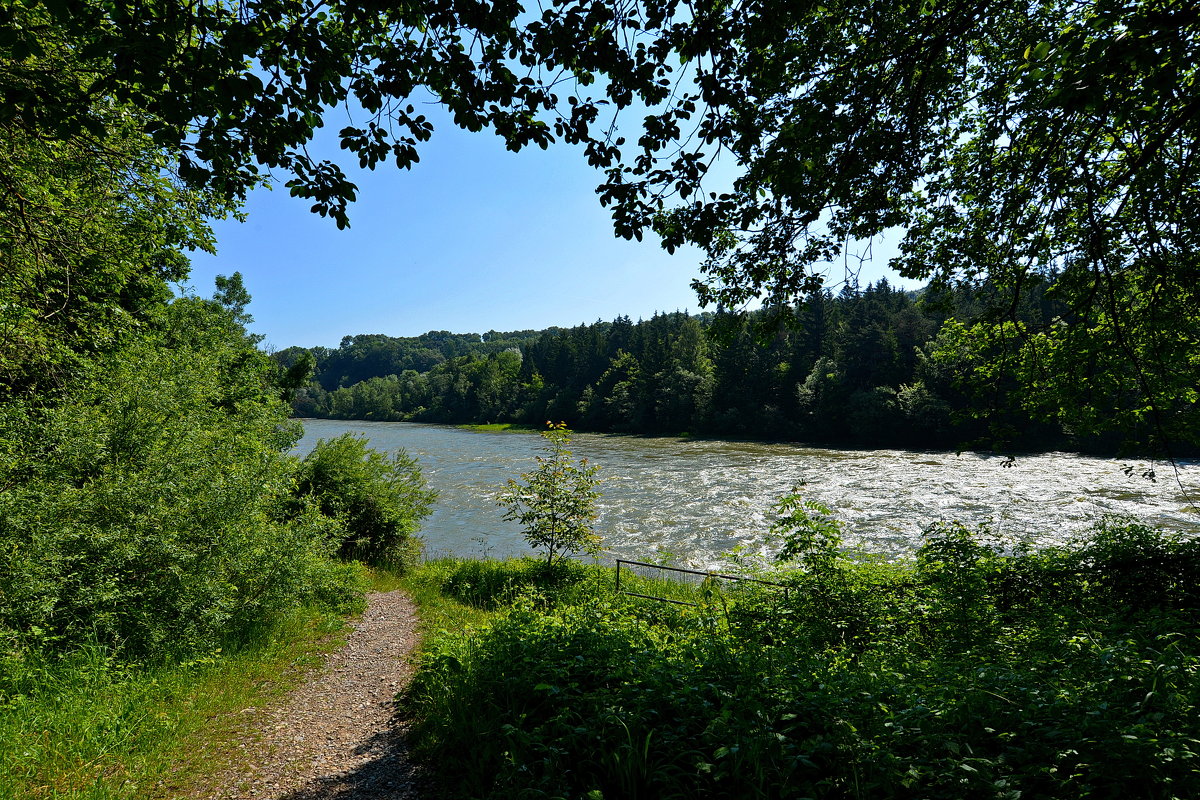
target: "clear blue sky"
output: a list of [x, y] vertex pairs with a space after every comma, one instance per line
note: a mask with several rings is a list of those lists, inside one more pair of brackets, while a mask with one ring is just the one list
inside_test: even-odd
[[[575, 325], [627, 315], [636, 320], [660, 311], [699, 310], [689, 282], [700, 273], [701, 252], [690, 248], [668, 255], [651, 236], [641, 243], [617, 239], [594, 191], [604, 176], [588, 166], [580, 151], [564, 146], [510, 153], [495, 134], [462, 132], [435, 112], [427, 112], [437, 127], [433, 139], [420, 147], [421, 162], [409, 172], [382, 166], [373, 172], [357, 169], [357, 162], [329, 145], [333, 132], [346, 123], [333, 114], [315, 153], [334, 156], [359, 188], [358, 201], [350, 207], [351, 228], [339, 231], [331, 220], [310, 213], [307, 202], [291, 197], [283, 186], [255, 191], [246, 203], [247, 222], [215, 222], [218, 255], [194, 254], [191, 278], [184, 285], [205, 298], [213, 293], [213, 276], [240, 271], [252, 296], [253, 331], [265, 335], [264, 347], [336, 345], [343, 336], [364, 333], [410, 336], [433, 330], [478, 333]], [[864, 282], [880, 275], [877, 267], [862, 274]]]

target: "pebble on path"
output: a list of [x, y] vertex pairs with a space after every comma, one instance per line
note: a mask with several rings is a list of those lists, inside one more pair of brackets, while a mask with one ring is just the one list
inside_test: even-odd
[[395, 724], [393, 699], [411, 676], [412, 668], [408, 658], [417, 642], [417, 613], [411, 600], [400, 591], [370, 594], [366, 611], [353, 625], [345, 647], [331, 654], [322, 670], [312, 675], [277, 707], [265, 712], [242, 771], [221, 776], [211, 800], [416, 800], [420, 795], [421, 775], [410, 761], [400, 729]]

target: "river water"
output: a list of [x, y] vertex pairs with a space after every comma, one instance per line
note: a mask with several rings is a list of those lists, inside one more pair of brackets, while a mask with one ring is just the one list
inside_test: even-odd
[[[958, 521], [974, 527], [985, 524], [1004, 541], [1052, 544], [1085, 530], [1106, 514], [1127, 514], [1163, 528], [1200, 534], [1200, 460], [1177, 465], [1054, 453], [1007, 458], [990, 454], [816, 449], [797, 445], [589, 434], [576, 434], [571, 446], [574, 453], [602, 466], [601, 498], [596, 526], [609, 557], [661, 561], [709, 569], [725, 563], [723, 555], [736, 547], [749, 554], [772, 554], [778, 545], [768, 540], [771, 504], [797, 485], [804, 496], [829, 506], [847, 525], [846, 544], [873, 552], [904, 555], [920, 545], [922, 529], [934, 521]], [[495, 499], [509, 478], [531, 469], [544, 441], [534, 434], [477, 432], [446, 426], [304, 419], [305, 434], [295, 451], [304, 455], [319, 441], [350, 431], [365, 436], [376, 449], [390, 453], [402, 447], [418, 459], [430, 486], [439, 492], [438, 503], [422, 528], [427, 553], [502, 557], [529, 553], [517, 525], [503, 521]], [[1153, 481], [1141, 475], [1152, 466], [1158, 477]]]

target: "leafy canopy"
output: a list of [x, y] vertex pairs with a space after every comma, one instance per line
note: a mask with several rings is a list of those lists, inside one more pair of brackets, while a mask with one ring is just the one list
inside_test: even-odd
[[[695, 284], [702, 302], [738, 308], [757, 296], [779, 305], [820, 287], [827, 264], [884, 230], [903, 230], [902, 251], [895, 264], [907, 277], [993, 285], [995, 318], [1010, 318], [1031, 285], [1049, 284], [1059, 319], [1041, 330], [994, 329], [1002, 346], [1034, 355], [1022, 386], [1038, 385], [1038, 413], [1072, 414], [1084, 430], [1131, 418], [1163, 439], [1196, 437], [1195, 353], [1200, 349], [1197, 257], [1200, 102], [1196, 92], [1200, 22], [1182, 0], [1044, 0], [1026, 5], [987, 0], [780, 2], [716, 2], [559, 0], [533, 15], [517, 2], [333, 0], [302, 5], [286, 0], [37, 3], [21, 0], [0, 8], [0, 123], [48, 142], [106, 138], [113, 127], [104, 103], [139, 109], [138, 128], [171, 155], [186, 185], [235, 199], [277, 170], [293, 192], [344, 227], [356, 188], [333, 162], [316, 162], [305, 149], [327, 109], [341, 105], [366, 110], [359, 121], [338, 131], [341, 144], [362, 166], [412, 166], [433, 128], [414, 103], [432, 97], [469, 131], [492, 127], [512, 149], [559, 140], [583, 146], [588, 162], [606, 172], [599, 199], [612, 208], [616, 234], [639, 238], [651, 228], [669, 249], [691, 242], [707, 249], [706, 277]], [[717, 162], [735, 177], [714, 186], [710, 173]], [[617, 125], [615, 111], [641, 115]], [[1109, 381], [1129, 390], [1112, 397]]]
[[70, 371], [91, 357], [116, 347], [123, 336], [151, 325], [171, 295], [168, 282], [182, 280], [188, 272], [187, 250], [210, 250], [213, 243], [205, 218], [223, 215], [231, 209], [207, 194], [191, 191], [168, 172], [169, 160], [140, 130], [141, 116], [102, 104], [95, 112], [107, 125], [103, 135], [55, 141], [12, 120], [0, 121], [0, 251], [4, 274], [0, 280], [0, 396], [62, 388]]
[[[291, 193], [313, 200], [313, 210], [347, 225], [346, 207], [357, 191], [337, 164], [315, 161], [305, 149], [329, 108], [347, 104], [366, 110], [366, 120], [339, 130], [340, 143], [366, 168], [388, 161], [406, 169], [418, 160], [417, 144], [430, 138], [432, 124], [413, 104], [432, 97], [452, 112], [456, 124], [472, 131], [491, 126], [514, 150], [533, 143], [545, 148], [555, 137], [585, 143], [595, 163], [612, 163], [608, 145], [591, 131], [603, 103], [625, 108], [637, 99], [653, 103], [665, 96], [665, 48], [626, 47], [625, 35], [644, 26], [643, 15], [596, 2], [566, 2], [535, 18], [516, 2], [481, 3], [450, 0], [400, 4], [381, 0], [330, 1], [299, 4], [289, 0], [245, 0], [196, 4], [179, 0], [53, 3], [20, 0], [0, 8], [0, 90], [5, 98], [0, 123], [14, 123], [60, 140], [103, 135], [109, 124], [95, 109], [101, 99], [145, 111], [144, 130], [177, 157], [179, 174], [190, 184], [236, 199], [277, 169], [286, 175]], [[586, 87], [601, 72], [618, 76], [599, 99], [560, 97], [557, 83], [574, 80]], [[663, 12], [648, 8], [649, 21], [664, 21]]]

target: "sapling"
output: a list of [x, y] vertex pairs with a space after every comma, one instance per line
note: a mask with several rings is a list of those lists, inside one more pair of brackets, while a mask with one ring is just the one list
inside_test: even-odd
[[504, 519], [519, 522], [524, 528], [524, 537], [533, 548], [546, 550], [547, 566], [553, 565], [556, 555], [560, 560], [571, 552], [598, 553], [602, 539], [592, 530], [591, 523], [597, 517], [596, 504], [599, 467], [584, 458], [576, 461], [568, 448], [572, 432], [563, 422], [555, 424], [547, 422], [547, 429], [540, 434], [547, 442], [545, 455], [536, 456], [537, 465], [533, 470], [507, 482], [507, 490], [499, 496], [497, 504], [505, 508]]

